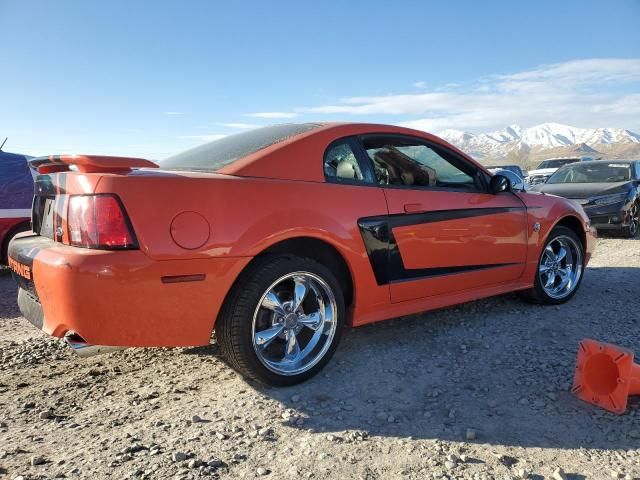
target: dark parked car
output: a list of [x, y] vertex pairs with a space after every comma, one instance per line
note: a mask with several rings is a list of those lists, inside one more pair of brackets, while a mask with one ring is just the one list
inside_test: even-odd
[[633, 238], [638, 234], [640, 222], [640, 160], [611, 160], [574, 163], [560, 168], [543, 184], [532, 186], [531, 190], [557, 195], [575, 200], [582, 205], [592, 224], [598, 230], [613, 230], [618, 231], [628, 238]]
[[34, 179], [31, 170], [28, 165], [27, 160], [32, 157], [14, 153], [4, 152], [0, 149], [0, 264], [6, 264], [7, 258], [7, 249], [10, 239], [18, 233], [29, 230], [31, 226], [30, 222], [32, 201], [34, 193]]

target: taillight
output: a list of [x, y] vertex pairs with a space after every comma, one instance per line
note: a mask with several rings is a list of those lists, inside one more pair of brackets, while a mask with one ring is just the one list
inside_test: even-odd
[[137, 242], [131, 228], [125, 212], [119, 200], [115, 195], [105, 194], [101, 195], [71, 195], [69, 201], [67, 221], [70, 245], [98, 249], [126, 249], [137, 248]]

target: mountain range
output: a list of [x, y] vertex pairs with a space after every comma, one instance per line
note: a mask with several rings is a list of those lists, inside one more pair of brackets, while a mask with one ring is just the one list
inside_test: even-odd
[[514, 124], [503, 129], [489, 133], [476, 134], [463, 131], [450, 129], [440, 132], [441, 137], [477, 159], [489, 165], [506, 162], [526, 165], [547, 158], [562, 156], [588, 156], [596, 158], [640, 158], [640, 135], [625, 129], [615, 128], [579, 128], [556, 123], [545, 123], [527, 128]]

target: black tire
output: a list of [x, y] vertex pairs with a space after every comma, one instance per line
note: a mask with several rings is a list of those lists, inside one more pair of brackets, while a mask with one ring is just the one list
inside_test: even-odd
[[[520, 292], [520, 296], [524, 299], [532, 303], [548, 305], [556, 305], [564, 303], [571, 299], [578, 290], [582, 281], [584, 274], [584, 262], [585, 256], [583, 243], [572, 229], [561, 226], [557, 226], [551, 232], [547, 238], [546, 242], [537, 264], [534, 283], [534, 288]], [[556, 239], [563, 236], [571, 238], [580, 250], [581, 262], [581, 273], [573, 289], [567, 295], [560, 298], [555, 298], [551, 296], [545, 291], [539, 271], [540, 264], [543, 260], [545, 248]]]
[[630, 217], [630, 225], [622, 228], [622, 236], [625, 238], [632, 239], [637, 237], [640, 232], [640, 202], [636, 202], [631, 206]]
[[[290, 386], [304, 381], [312, 377], [320, 371], [332, 357], [339, 343], [344, 324], [345, 312], [343, 293], [336, 278], [331, 271], [314, 260], [290, 255], [269, 255], [257, 259], [241, 274], [228, 295], [221, 310], [215, 327], [216, 339], [223, 357], [229, 365], [245, 377], [273, 386]], [[330, 345], [320, 360], [312, 367], [302, 373], [287, 375], [279, 374], [267, 368], [259, 358], [254, 347], [253, 330], [254, 315], [259, 303], [271, 285], [283, 276], [300, 271], [308, 272], [322, 279], [331, 290], [335, 300], [337, 317], [335, 330]]]
[[11, 240], [16, 235], [30, 230], [31, 226], [30, 222], [27, 222], [16, 225], [12, 230], [11, 229], [0, 246], [0, 265], [7, 265], [8, 261], [8, 247]]

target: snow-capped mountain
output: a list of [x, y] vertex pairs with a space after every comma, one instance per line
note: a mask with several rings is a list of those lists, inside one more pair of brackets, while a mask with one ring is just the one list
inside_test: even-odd
[[607, 128], [585, 129], [554, 123], [546, 123], [528, 128], [523, 128], [518, 125], [512, 125], [501, 130], [489, 133], [477, 134], [451, 129], [440, 132], [440, 136], [464, 151], [481, 160], [486, 158], [501, 159], [513, 154], [518, 155], [527, 155], [532, 152], [539, 152], [549, 149], [557, 149], [561, 147], [574, 147], [581, 148], [586, 151], [592, 150], [597, 151], [606, 150], [615, 145], [633, 144], [640, 145], [640, 135], [625, 129]]

